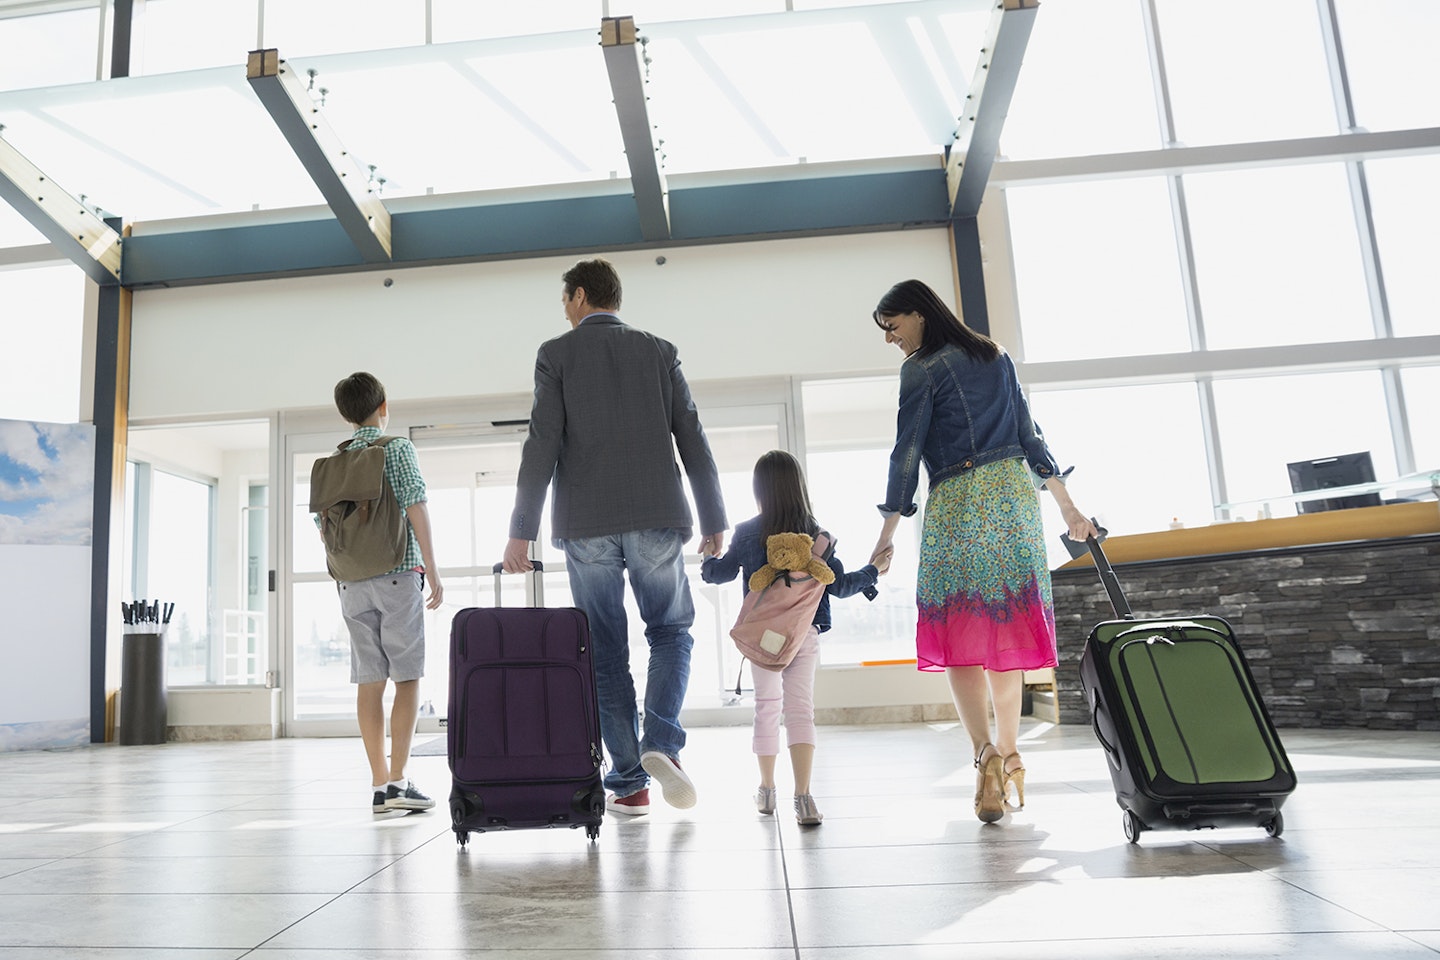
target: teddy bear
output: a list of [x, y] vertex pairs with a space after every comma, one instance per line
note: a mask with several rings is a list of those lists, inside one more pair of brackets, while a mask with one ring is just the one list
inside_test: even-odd
[[814, 541], [808, 534], [787, 532], [772, 535], [767, 538], [767, 563], [754, 572], [749, 581], [750, 591], [761, 591], [787, 572], [807, 573], [818, 582], [828, 585], [834, 582], [835, 574], [825, 562], [813, 554]]

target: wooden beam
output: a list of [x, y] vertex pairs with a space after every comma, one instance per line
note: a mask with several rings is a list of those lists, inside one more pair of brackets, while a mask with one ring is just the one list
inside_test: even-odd
[[1000, 134], [1009, 108], [1038, 6], [1038, 0], [996, 0], [992, 18], [971, 83], [947, 161], [947, 178], [953, 215], [958, 218], [971, 218], [976, 215], [998, 152]]
[[630, 17], [613, 17], [602, 20], [601, 41], [626, 154], [643, 237], [647, 241], [668, 240], [671, 234], [667, 187], [660, 161], [660, 152], [648, 114], [643, 62], [634, 20]]
[[102, 286], [119, 284], [121, 260], [121, 236], [97, 215], [51, 180], [12, 145], [0, 137], [0, 197], [7, 201], [54, 245], [61, 254], [76, 264], [93, 280]]
[[247, 64], [247, 79], [365, 262], [382, 263], [391, 259], [391, 227], [389, 211], [370, 187], [370, 176], [346, 149], [310, 97], [306, 86], [288, 63], [280, 58], [275, 48], [251, 51]]

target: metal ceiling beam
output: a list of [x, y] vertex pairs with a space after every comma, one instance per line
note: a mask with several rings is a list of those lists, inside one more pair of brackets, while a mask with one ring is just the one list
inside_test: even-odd
[[1031, 160], [1010, 160], [997, 162], [990, 178], [992, 186], [1023, 186], [1108, 179], [1124, 179], [1139, 176], [1175, 176], [1260, 167], [1365, 160], [1431, 154], [1440, 150], [1440, 127], [1343, 134], [1285, 140], [1186, 147], [1168, 147], [1152, 150], [1074, 157]]
[[601, 43], [627, 159], [643, 236], [646, 241], [662, 241], [671, 238], [671, 229], [666, 181], [660, 162], [660, 152], [648, 114], [642, 53], [637, 43], [638, 35], [633, 17], [606, 17], [601, 23]]
[[119, 233], [106, 224], [99, 216], [52, 181], [12, 145], [0, 137], [0, 197], [8, 202], [67, 258], [76, 264], [93, 280], [102, 286], [119, 284], [120, 278], [122, 241]]
[[252, 50], [247, 61], [247, 79], [318, 189], [363, 260], [368, 263], [382, 263], [391, 259], [391, 219], [388, 210], [369, 186], [370, 177], [343, 145], [310, 97], [307, 88], [287, 62], [279, 58], [277, 49]]
[[1000, 135], [1011, 101], [1038, 7], [1038, 0], [996, 0], [993, 15], [957, 128], [947, 162], [947, 178], [953, 215], [958, 218], [970, 218], [977, 214], [998, 150]]
[[[934, 167], [682, 188], [670, 193], [673, 227], [669, 241], [653, 242], [644, 237], [633, 199], [621, 193], [465, 206], [430, 206], [394, 213], [394, 266], [418, 266], [778, 238], [835, 235], [947, 225], [950, 221], [944, 174], [938, 156]], [[125, 284], [135, 288], [188, 285], [375, 269], [361, 260], [334, 219], [300, 219], [136, 235], [126, 238]]]

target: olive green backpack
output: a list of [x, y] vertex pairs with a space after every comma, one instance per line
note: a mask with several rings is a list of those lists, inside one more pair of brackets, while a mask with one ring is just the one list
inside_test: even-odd
[[335, 454], [316, 460], [311, 471], [309, 510], [318, 516], [330, 575], [338, 581], [356, 581], [382, 575], [398, 568], [403, 561], [408, 543], [407, 519], [384, 475], [384, 446], [397, 438], [383, 436], [350, 450], [351, 439], [341, 443]]

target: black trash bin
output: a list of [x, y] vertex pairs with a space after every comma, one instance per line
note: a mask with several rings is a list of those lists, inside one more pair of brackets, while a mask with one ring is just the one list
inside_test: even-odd
[[124, 635], [122, 650], [120, 721], [119, 742], [124, 745], [155, 744], [167, 742], [168, 711], [165, 672], [165, 647], [163, 635], [158, 633], [136, 633]]

